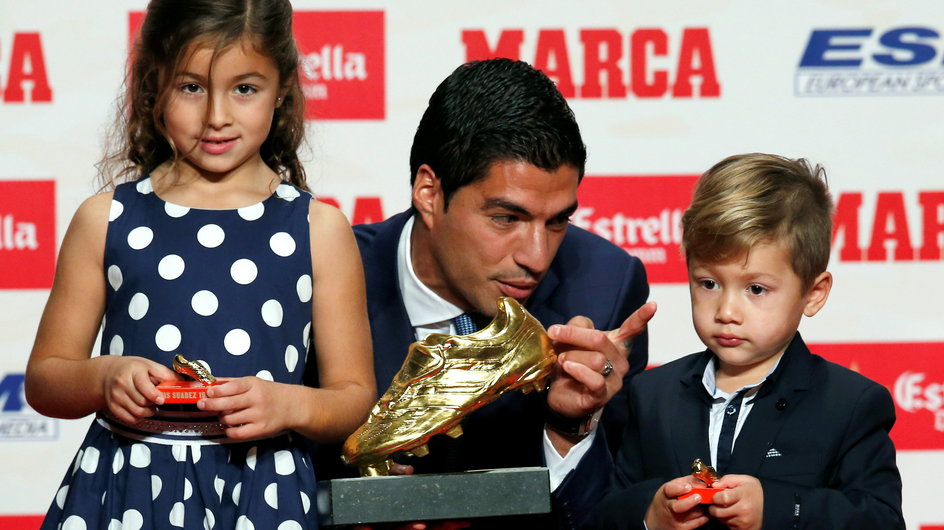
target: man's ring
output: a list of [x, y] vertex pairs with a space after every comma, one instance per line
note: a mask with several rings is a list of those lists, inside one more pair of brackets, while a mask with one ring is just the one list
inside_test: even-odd
[[609, 359], [607, 359], [601, 373], [604, 377], [606, 377], [611, 374], [614, 368], [613, 365]]

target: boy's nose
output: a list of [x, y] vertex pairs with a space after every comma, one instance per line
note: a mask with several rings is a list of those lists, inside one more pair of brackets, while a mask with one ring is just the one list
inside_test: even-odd
[[740, 310], [737, 298], [737, 293], [727, 292], [720, 297], [715, 316], [716, 320], [723, 323], [741, 323], [741, 318]]

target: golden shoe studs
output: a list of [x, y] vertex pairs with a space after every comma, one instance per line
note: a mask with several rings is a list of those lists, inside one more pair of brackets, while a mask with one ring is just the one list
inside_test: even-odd
[[545, 389], [544, 381], [552, 371], [556, 358], [551, 341], [540, 322], [531, 315], [513, 298], [505, 297], [498, 301], [499, 311], [491, 323], [480, 331], [467, 335], [456, 336], [432, 334], [423, 341], [413, 343], [400, 370], [387, 390], [373, 408], [367, 421], [344, 442], [342, 459], [346, 464], [358, 466], [362, 476], [389, 475], [392, 454], [400, 452], [424, 457], [428, 452], [427, 443], [432, 436], [442, 433], [454, 438], [462, 434], [461, 422], [466, 415], [493, 401], [506, 391], [521, 388], [523, 392]]
[[207, 384], [215, 383], [216, 379], [211, 373], [210, 369], [205, 365], [203, 361], [190, 361], [186, 359], [178, 353], [174, 358], [173, 363], [173, 369], [177, 372], [190, 377], [197, 381]]

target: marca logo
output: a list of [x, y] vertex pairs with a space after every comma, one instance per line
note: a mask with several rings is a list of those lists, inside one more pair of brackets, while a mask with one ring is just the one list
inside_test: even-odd
[[300, 76], [307, 103], [307, 117], [311, 119], [385, 119], [385, 39], [383, 11], [295, 11], [293, 24], [297, 43], [301, 55]]
[[352, 225], [380, 222], [384, 219], [381, 197], [373, 196], [355, 197], [352, 210], [348, 211], [346, 208], [342, 208], [341, 204], [335, 199], [331, 197], [318, 197], [319, 201], [329, 204], [342, 211], [346, 214]]
[[55, 182], [51, 181], [0, 181], [0, 289], [46, 289], [51, 287], [55, 268]]
[[[944, 239], [944, 191], [919, 191], [914, 201], [913, 195], [898, 191], [886, 191], [867, 197], [861, 192], [844, 192], [838, 196], [834, 221], [833, 246], [837, 249], [840, 260], [845, 262], [868, 261], [886, 261], [890, 258], [895, 261], [941, 261]], [[859, 237], [866, 232], [859, 228], [869, 225], [871, 229], [867, 244]], [[914, 223], [915, 215], [920, 211], [920, 223]], [[888, 252], [889, 244], [894, 246], [894, 252]], [[866, 198], [870, 206], [864, 208]]]
[[58, 437], [58, 422], [54, 419], [41, 416], [26, 405], [24, 383], [25, 378], [24, 374], [13, 373], [15, 374], [5, 374], [0, 382], [0, 440], [9, 441], [52, 440]]
[[[46, 68], [42, 42], [40, 34], [36, 32], [21, 32], [12, 34], [12, 39], [0, 39], [0, 73], [6, 72], [6, 77], [0, 77], [0, 102], [7, 103], [23, 103], [28, 101], [34, 103], [47, 103], [52, 101], [52, 90], [49, 84]], [[8, 66], [5, 70], [1, 67], [4, 63]], [[9, 43], [9, 47], [4, 46]]]
[[939, 32], [934, 28], [915, 26], [878, 30], [870, 27], [812, 30], [795, 77], [795, 94], [803, 96], [937, 95], [944, 95], [944, 72], [938, 52], [942, 45]]
[[[529, 62], [555, 80], [561, 93], [568, 98], [626, 98], [630, 93], [637, 98], [660, 98], [667, 96], [674, 98], [716, 98], [720, 96], [721, 87], [716, 74], [709, 28], [682, 28], [680, 37], [660, 28], [645, 28], [623, 33], [616, 29], [580, 29], [578, 51], [563, 29], [542, 29], [528, 36], [527, 48], [534, 50], [533, 60]], [[483, 29], [470, 29], [461, 31], [467, 61], [501, 57], [522, 59], [522, 47], [526, 40], [525, 29], [504, 29], [491, 45]], [[582, 78], [576, 79], [571, 64], [582, 62]]]
[[810, 350], [834, 362], [844, 365], [881, 384], [889, 389], [895, 402], [897, 419], [891, 435], [898, 450], [938, 450], [944, 447], [944, 365], [940, 361], [944, 352], [944, 343], [863, 343], [859, 344], [819, 344], [810, 346]]
[[636, 256], [645, 264], [649, 283], [687, 283], [687, 270], [680, 251], [681, 235], [681, 217], [691, 200], [691, 196], [697, 176], [634, 176], [630, 177], [585, 177], [578, 189], [579, 206], [571, 219], [572, 224], [593, 232], [621, 247], [628, 253]]
[[[293, 30], [300, 55], [299, 76], [306, 99], [306, 118], [325, 120], [385, 119], [385, 31], [383, 11], [295, 11], [293, 15]], [[143, 22], [144, 12], [129, 13], [129, 35], [132, 40]]]

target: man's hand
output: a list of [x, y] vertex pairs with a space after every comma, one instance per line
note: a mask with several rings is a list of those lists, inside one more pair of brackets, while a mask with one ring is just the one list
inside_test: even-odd
[[690, 475], [674, 479], [662, 485], [655, 494], [645, 515], [645, 524], [649, 530], [674, 529], [690, 529], [697, 528], [709, 522], [709, 518], [700, 502], [702, 497], [696, 494], [681, 500], [676, 498], [689, 492], [694, 487], [704, 486]]
[[724, 476], [712, 486], [726, 489], [715, 494], [713, 498], [713, 506], [709, 506], [709, 513], [730, 528], [738, 530], [753, 530], [762, 528], [764, 496], [762, 486], [758, 479], [752, 476], [732, 474]]
[[[628, 317], [618, 329], [606, 332], [593, 329], [593, 323], [585, 317], [577, 316], [571, 319], [568, 324], [551, 326], [548, 332], [558, 352], [558, 369], [551, 383], [547, 399], [550, 407], [561, 415], [575, 418], [588, 416], [601, 408], [622, 388], [623, 378], [629, 369], [628, 357], [630, 340], [645, 330], [648, 322], [656, 312], [656, 304], [649, 301]], [[604, 375], [608, 363], [613, 369]]]

